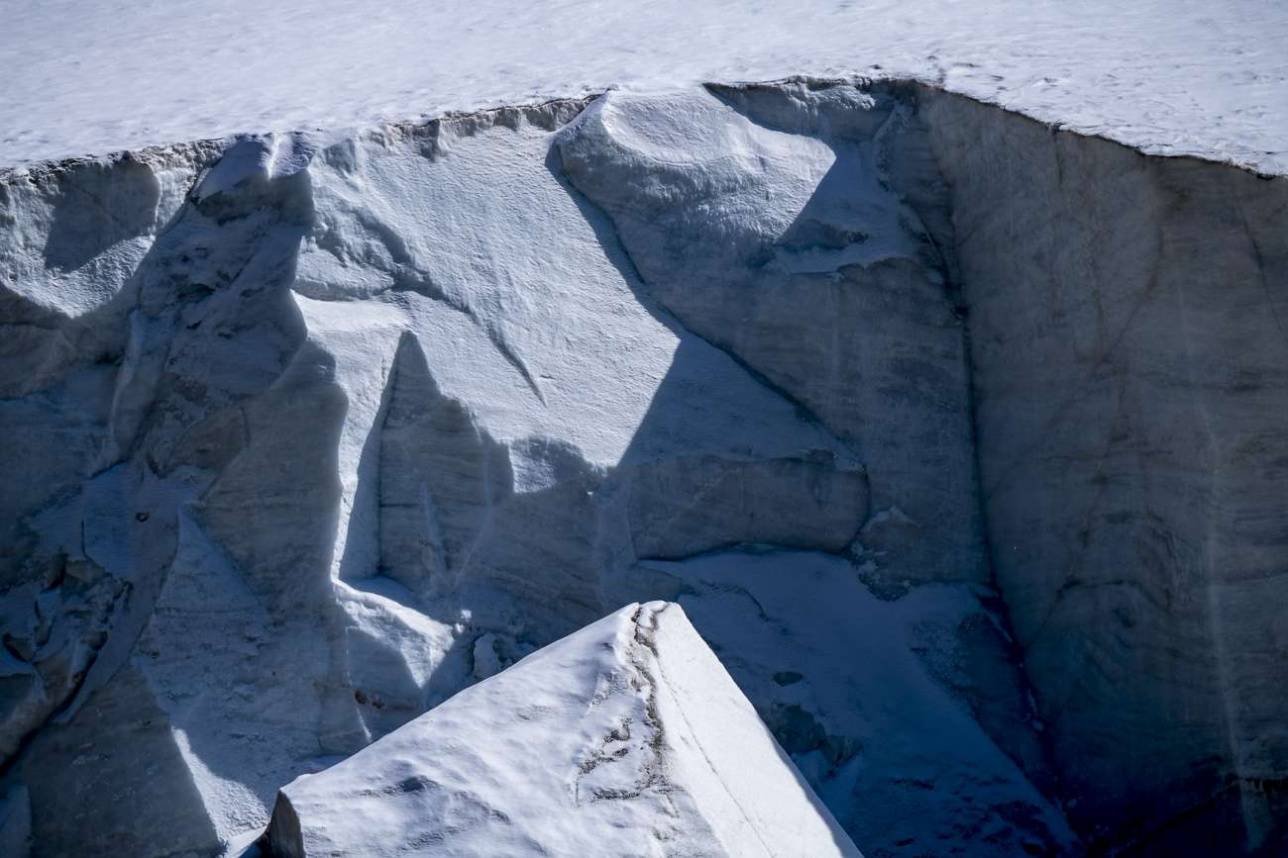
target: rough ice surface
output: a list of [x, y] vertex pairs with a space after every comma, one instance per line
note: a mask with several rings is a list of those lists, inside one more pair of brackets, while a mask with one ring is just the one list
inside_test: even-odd
[[804, 855], [861, 858], [859, 851], [813, 793], [677, 605], [655, 602], [629, 605], [465, 691], [325, 772], [302, 777], [281, 789], [267, 837], [274, 853], [289, 858], [330, 855], [571, 856], [591, 855], [754, 856]]
[[[729, 729], [768, 730], [752, 780], [679, 762], [667, 787], [591, 811], [661, 825], [692, 818], [671, 840], [679, 854], [741, 854], [721, 793], [807, 780], [792, 804], [817, 832], [831, 816], [866, 855], [1172, 854], [1201, 842], [1209, 853], [1276, 853], [1288, 846], [1288, 664], [1283, 657], [1288, 386], [1288, 180], [1071, 133], [914, 81], [796, 82], [623, 91], [342, 132], [253, 134], [0, 174], [0, 715], [0, 846], [19, 855], [127, 854], [143, 858], [240, 853], [262, 833], [274, 808], [294, 807], [302, 838], [361, 836], [324, 798], [394, 771], [426, 725], [451, 723], [461, 761], [519, 740], [534, 750], [510, 769], [491, 758], [477, 785], [517, 828], [448, 800], [414, 821], [427, 843], [458, 822], [481, 841], [558, 825], [577, 790], [526, 803], [513, 787], [581, 770], [564, 752], [581, 727], [546, 707], [517, 718], [508, 700], [549, 695], [567, 704], [632, 650], [622, 605], [677, 602], [723, 668], [682, 624], [678, 657], [729, 706]], [[364, 797], [378, 817], [441, 793], [419, 789]], [[691, 723], [696, 742], [729, 749], [721, 723]], [[690, 687], [671, 714], [712, 717]], [[610, 706], [642, 705], [627, 681]], [[565, 657], [581, 668], [534, 672]], [[810, 789], [828, 812], [804, 813]]]
[[788, 3], [730, 0], [632, 2], [595, 0], [518, 4], [514, 0], [341, 2], [265, 3], [252, 0], [170, 0], [164, 3], [7, 0], [0, 30], [0, 67], [5, 68], [5, 98], [0, 100], [0, 166], [242, 133], [340, 127], [588, 93], [614, 86], [651, 89], [716, 80], [769, 80], [792, 75], [914, 77], [1089, 134], [1104, 135], [1157, 153], [1188, 154], [1247, 165], [1266, 173], [1288, 172], [1288, 18], [1280, 4], [1263, 0], [1163, 0], [1059, 2], [1055, 0], [808, 0]]

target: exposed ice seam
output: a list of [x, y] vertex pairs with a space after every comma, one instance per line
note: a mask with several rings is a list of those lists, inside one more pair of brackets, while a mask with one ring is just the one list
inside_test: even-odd
[[1259, 281], [1265, 295], [1267, 308], [1278, 330], [1288, 343], [1288, 330], [1278, 311], [1271, 288], [1266, 276], [1266, 266], [1261, 248], [1251, 228], [1241, 196], [1237, 192], [1232, 194], [1235, 207], [1239, 214], [1257, 269]]
[[[1209, 633], [1213, 646], [1228, 762], [1233, 768], [1243, 817], [1242, 821], [1247, 842], [1255, 842], [1256, 836], [1248, 821], [1248, 798], [1243, 787], [1246, 765], [1238, 735], [1238, 717], [1231, 700], [1230, 667], [1221, 608], [1216, 585], [1210, 576], [1214, 566], [1215, 517], [1210, 513], [1203, 518], [1207, 529], [1202, 538], [1202, 554], [1204, 570], [1209, 573], [1204, 585], [1205, 606]], [[1208, 454], [1212, 458], [1208, 464], [1208, 503], [1214, 499], [1221, 474], [1219, 442], [1205, 396], [1192, 396], [1192, 400], [1199, 415], [1207, 441]], [[1176, 291], [1187, 356], [1187, 366], [1193, 367], [1195, 358], [1190, 348], [1193, 337], [1190, 329], [1185, 290], [1183, 286]], [[1192, 390], [1194, 380], [1191, 373]]]
[[[978, 515], [978, 536], [987, 568], [988, 585], [996, 595], [993, 620], [1000, 626], [1003, 641], [1022, 692], [1022, 703], [1028, 716], [1038, 723], [1042, 721], [1037, 702], [1039, 697], [1025, 658], [1025, 652], [1012, 617], [1011, 605], [1005, 597], [998, 574], [996, 549], [989, 525], [989, 504], [984, 482], [981, 454], [979, 404], [979, 387], [974, 357], [973, 331], [958, 249], [962, 241], [952, 203], [955, 192], [939, 165], [948, 201], [947, 226], [949, 247], [941, 247], [932, 230], [925, 231], [939, 255], [945, 291], [964, 309], [961, 319], [962, 358], [965, 377], [965, 399], [969, 432], [972, 496]], [[1050, 730], [1033, 730], [1039, 750], [1042, 772], [1051, 779], [1047, 789], [1041, 790], [1064, 815], [1062, 773], [1055, 761], [1054, 737]], [[1029, 779], [1033, 777], [1027, 766], [1007, 752], [1005, 743], [995, 743]]]

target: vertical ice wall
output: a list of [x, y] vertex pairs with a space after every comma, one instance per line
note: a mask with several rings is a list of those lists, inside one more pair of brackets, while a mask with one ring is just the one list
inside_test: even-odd
[[332, 763], [528, 652], [631, 600], [678, 600], [813, 786], [867, 855], [1056, 853], [1132, 842], [1147, 850], [1195, 837], [1270, 850], [1282, 835], [1284, 623], [1276, 596], [1282, 577], [1285, 266], [1285, 184], [1219, 165], [1147, 157], [919, 87], [786, 84], [551, 103], [333, 138], [286, 136], [196, 146], [6, 175], [0, 181], [0, 432], [0, 528], [0, 727], [4, 837], [30, 826], [35, 853], [210, 854], [263, 825], [276, 788], [294, 776]]
[[1111, 142], [1065, 133], [946, 94], [924, 91], [923, 114], [951, 192], [956, 254], [969, 315], [983, 508], [988, 522], [992, 562], [1045, 719], [1073, 815], [1094, 842], [1143, 841], [1163, 850], [1205, 843], [1283, 848], [1288, 737], [1288, 517], [1288, 181], [1189, 158], [1153, 158]]

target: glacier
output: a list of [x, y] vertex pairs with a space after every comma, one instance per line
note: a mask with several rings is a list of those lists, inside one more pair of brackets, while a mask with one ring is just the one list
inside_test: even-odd
[[[376, 776], [387, 753], [424, 726], [456, 716], [487, 695], [628, 605], [665, 599], [692, 620], [687, 646], [737, 683], [741, 724], [766, 725], [784, 755], [762, 788], [798, 777], [864, 855], [1175, 854], [1202, 842], [1207, 852], [1273, 854], [1288, 846], [1288, 660], [1284, 615], [1288, 376], [1288, 179], [1213, 160], [1167, 156], [1049, 125], [922, 81], [794, 78], [771, 83], [626, 90], [335, 131], [246, 135], [0, 170], [0, 463], [0, 756], [0, 842], [16, 854], [178, 856], [291, 850], [263, 832], [277, 809]], [[554, 739], [545, 776], [578, 769]], [[333, 828], [325, 796], [297, 824]], [[483, 754], [495, 733], [460, 742]], [[504, 789], [484, 806], [520, 800]]]

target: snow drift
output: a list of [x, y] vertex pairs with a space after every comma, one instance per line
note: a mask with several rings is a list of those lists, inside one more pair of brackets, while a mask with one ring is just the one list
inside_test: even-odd
[[1162, 855], [1182, 844], [1270, 852], [1284, 843], [1288, 721], [1283, 610], [1288, 398], [1288, 185], [1228, 165], [1147, 155], [919, 85], [793, 82], [544, 103], [339, 135], [278, 135], [181, 146], [0, 173], [0, 594], [0, 751], [4, 756], [0, 843], [27, 842], [33, 854], [213, 855], [261, 831], [281, 786], [354, 754], [475, 683], [629, 602], [678, 601], [830, 813], [866, 854], [1071, 854], [1125, 848]]

